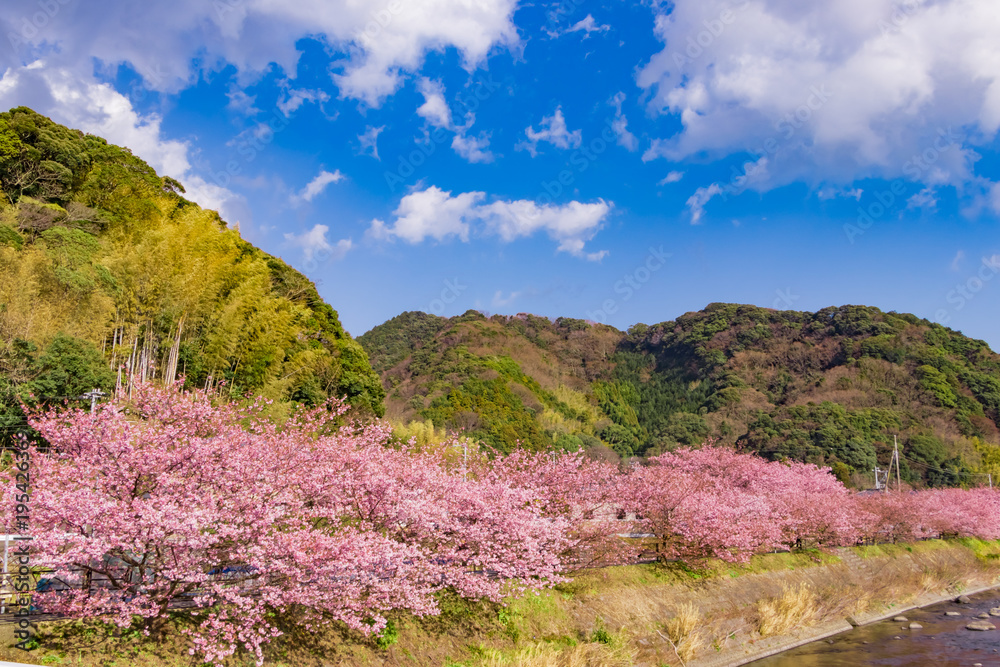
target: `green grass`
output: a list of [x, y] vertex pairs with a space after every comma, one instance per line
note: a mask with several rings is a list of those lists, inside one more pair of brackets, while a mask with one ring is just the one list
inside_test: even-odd
[[591, 634], [591, 641], [594, 642], [609, 645], [613, 644], [614, 640], [613, 634], [604, 627], [603, 620], [598, 617], [598, 625]]
[[912, 553], [928, 553], [954, 547], [958, 543], [967, 546], [964, 540], [946, 540], [936, 539], [910, 543], [867, 545], [856, 547], [855, 551], [860, 558], [865, 559], [877, 557], [884, 557], [893, 558]]
[[1000, 558], [1000, 540], [987, 541], [974, 538], [963, 538], [955, 541], [972, 551], [979, 560], [986, 563], [995, 564]]
[[530, 593], [510, 602], [507, 606], [499, 609], [497, 616], [503, 634], [516, 644], [524, 640], [533, 641], [541, 640], [563, 642], [572, 641], [573, 627], [574, 623], [567, 609], [566, 601], [572, 599], [573, 594], [567, 591], [542, 591], [536, 595]]
[[385, 627], [375, 640], [376, 644], [380, 649], [385, 650], [399, 641], [399, 630], [394, 621], [390, 619]]
[[574, 577], [572, 581], [556, 586], [556, 590], [567, 596], [593, 593], [603, 588], [614, 587], [643, 587], [659, 585], [693, 584], [702, 581], [725, 577], [734, 578], [746, 575], [807, 568], [840, 562], [837, 554], [811, 549], [787, 553], [766, 554], [755, 556], [745, 564], [728, 563], [720, 560], [710, 560], [697, 568], [678, 562], [635, 565], [585, 571]]

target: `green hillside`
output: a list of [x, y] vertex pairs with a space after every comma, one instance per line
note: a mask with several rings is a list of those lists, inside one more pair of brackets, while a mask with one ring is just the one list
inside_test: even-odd
[[180, 183], [155, 171], [131, 153], [100, 138], [60, 126], [24, 107], [0, 115], [0, 316], [0, 433], [10, 433], [23, 421], [17, 397], [54, 401], [97, 387], [107, 392], [131, 377], [169, 382], [182, 375], [189, 386], [214, 386], [234, 396], [258, 392], [276, 401], [275, 411], [295, 401], [314, 405], [330, 396], [346, 396], [362, 414], [382, 415], [384, 393], [363, 349], [343, 330], [336, 312], [320, 298], [312, 282], [280, 260], [248, 244], [216, 214], [185, 200]]
[[474, 311], [452, 320], [407, 312], [360, 337], [387, 389], [387, 411], [396, 420], [431, 419], [437, 426], [465, 429], [501, 451], [517, 439], [534, 448], [608, 445], [623, 456], [656, 454], [681, 444], [697, 444], [710, 437], [752, 448], [773, 459], [789, 458], [833, 466], [840, 476], [863, 486], [876, 462], [886, 466], [895, 433], [903, 448], [903, 474], [916, 484], [971, 484], [980, 479], [972, 473], [1000, 472], [1000, 358], [983, 343], [917, 317], [852, 305], [808, 313], [726, 304], [711, 304], [705, 310], [652, 326], [636, 325], [627, 333], [577, 320], [495, 316], [488, 319]]
[[509, 451], [518, 442], [531, 449], [604, 447], [597, 435], [610, 424], [589, 395], [593, 381], [610, 371], [608, 359], [623, 335], [619, 330], [600, 325], [592, 326], [583, 321], [561, 318], [553, 322], [546, 318], [527, 316], [487, 318], [471, 310], [460, 317], [446, 319], [418, 313], [405, 313], [359, 337], [358, 341], [366, 348], [375, 368], [380, 371], [388, 393], [387, 416], [399, 422], [428, 419], [438, 426], [465, 430], [499, 451]]

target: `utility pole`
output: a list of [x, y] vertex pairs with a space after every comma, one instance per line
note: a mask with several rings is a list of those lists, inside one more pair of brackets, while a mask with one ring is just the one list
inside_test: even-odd
[[875, 478], [875, 491], [881, 490], [888, 491], [888, 478], [891, 470], [883, 470], [877, 467], [874, 468]]
[[97, 400], [106, 396], [106, 395], [97, 388], [94, 388], [92, 391], [88, 392], [81, 396], [82, 399], [89, 399], [91, 403], [91, 407], [90, 410], [91, 414], [95, 413]]
[[[80, 398], [89, 399], [91, 403], [90, 412], [93, 416], [96, 410], [97, 399], [107, 396], [99, 388], [95, 388], [91, 391], [86, 393]], [[89, 566], [84, 574], [84, 583], [87, 593], [90, 598], [92, 586], [92, 579], [93, 573]], [[93, 538], [93, 526], [84, 525], [84, 531], [88, 538]]]
[[896, 467], [897, 485], [897, 492], [901, 491], [900, 470], [900, 463], [898, 445], [898, 439], [896, 435], [894, 435], [894, 459]]
[[463, 440], [461, 443], [457, 443], [451, 446], [456, 447], [461, 446], [463, 451], [463, 465], [462, 463], [463, 480], [467, 480], [467, 467], [468, 445], [467, 441]]

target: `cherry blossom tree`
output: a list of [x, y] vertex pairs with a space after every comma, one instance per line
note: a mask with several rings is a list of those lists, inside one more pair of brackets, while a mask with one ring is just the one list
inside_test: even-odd
[[205, 393], [142, 385], [129, 401], [114, 400], [93, 414], [75, 410], [34, 415], [30, 422], [50, 446], [32, 451], [31, 529], [36, 534], [34, 564], [52, 569], [53, 587], [37, 596], [46, 610], [78, 618], [102, 618], [124, 626], [142, 618], [149, 633], [161, 629], [183, 598], [193, 603], [192, 651], [217, 662], [241, 647], [262, 659], [261, 646], [279, 633], [271, 615], [292, 614], [306, 623], [338, 621], [360, 632], [378, 632], [385, 626], [385, 611], [401, 609], [420, 615], [437, 613], [434, 593], [449, 585], [461, 594], [492, 599], [559, 580], [560, 555], [567, 547], [568, 520], [545, 516], [533, 502], [532, 492], [494, 479], [464, 479], [437, 457], [388, 448], [389, 430], [380, 424], [336, 426], [343, 409], [337, 405], [302, 413], [279, 428], [264, 417], [262, 400], [245, 407], [215, 403]]
[[781, 543], [788, 548], [811, 546], [838, 546], [854, 544], [859, 539], [858, 516], [852, 493], [831, 473], [830, 469], [797, 462], [772, 462], [758, 468], [760, 490], [771, 503], [780, 524], [782, 534]]
[[634, 471], [629, 497], [633, 511], [644, 517], [644, 526], [658, 537], [663, 557], [695, 562], [710, 557], [736, 562], [745, 561], [755, 553], [775, 548], [781, 544], [781, 527], [774, 509], [765, 497], [766, 481], [761, 481], [760, 474], [769, 464], [758, 457], [738, 453], [722, 447], [708, 446], [699, 449], [682, 448], [651, 459], [650, 465]]
[[562, 555], [564, 568], [573, 569], [630, 562], [640, 551], [638, 544], [621, 539], [618, 535], [632, 533], [635, 529], [635, 521], [628, 518], [621, 490], [628, 487], [628, 476], [614, 464], [589, 459], [581, 452], [530, 452], [520, 449], [507, 456], [494, 459], [478, 472], [481, 479], [526, 490], [542, 516], [568, 522], [567, 543]]
[[710, 444], [698, 449], [682, 448], [650, 460], [650, 465], [636, 471], [632, 478], [630, 495], [632, 510], [644, 516], [647, 529], [658, 536], [664, 557], [691, 561], [712, 557], [733, 561], [744, 561], [756, 553], [783, 548], [791, 549], [808, 545], [831, 546], [854, 543], [859, 535], [855, 505], [849, 492], [827, 469], [795, 462], [769, 462], [757, 456]]
[[[341, 424], [345, 409], [337, 403], [298, 413], [279, 426], [266, 417], [266, 400], [238, 406], [201, 392], [139, 384], [130, 399], [116, 398], [93, 413], [70, 409], [31, 414], [30, 421], [46, 445], [31, 447], [30, 521], [34, 564], [51, 569], [51, 586], [34, 600], [47, 610], [75, 618], [99, 618], [125, 627], [140, 621], [148, 633], [159, 632], [172, 617], [185, 616], [194, 654], [216, 663], [242, 649], [263, 660], [262, 647], [280, 633], [274, 619], [285, 614], [311, 627], [334, 621], [361, 633], [381, 632], [387, 611], [404, 610], [416, 615], [438, 614], [437, 594], [446, 588], [466, 597], [496, 601], [565, 580], [566, 574], [580, 567], [628, 562], [638, 549], [617, 536], [638, 531], [655, 534], [662, 557], [696, 563], [712, 557], [739, 563], [768, 550], [953, 536], [1000, 539], [1000, 491], [956, 489], [862, 495], [851, 493], [824, 467], [773, 461], [712, 444], [666, 453], [628, 471], [572, 453], [534, 453], [518, 450], [506, 457], [476, 456], [459, 467], [446, 453], [456, 441], [435, 449], [395, 443], [389, 426], [381, 422]], [[17, 530], [13, 509], [24, 495], [14, 467], [6, 471], [2, 519], [9, 533]]]
[[942, 489], [933, 490], [876, 493], [856, 498], [864, 537], [871, 542], [883, 541], [900, 542], [939, 537], [977, 537], [983, 539], [1000, 539], [1000, 493], [992, 489]]

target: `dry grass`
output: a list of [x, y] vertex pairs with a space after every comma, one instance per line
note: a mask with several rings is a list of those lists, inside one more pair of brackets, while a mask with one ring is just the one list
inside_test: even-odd
[[757, 606], [758, 617], [757, 630], [763, 636], [769, 636], [783, 634], [794, 628], [810, 626], [817, 618], [817, 595], [810, 585], [803, 583], [796, 587], [786, 587], [780, 597], [760, 601]]
[[536, 644], [511, 652], [498, 652], [492, 651], [479, 663], [479, 667], [623, 667], [634, 664], [635, 652], [624, 645], [596, 643], [586, 643], [570, 647], [548, 644]]
[[666, 623], [667, 636], [672, 646], [680, 658], [685, 661], [689, 660], [704, 644], [704, 638], [700, 630], [702, 623], [702, 616], [693, 603], [689, 602], [680, 606], [675, 616]]
[[850, 617], [866, 612], [873, 606], [874, 596], [868, 589], [862, 589], [848, 601], [845, 602], [843, 616]]

